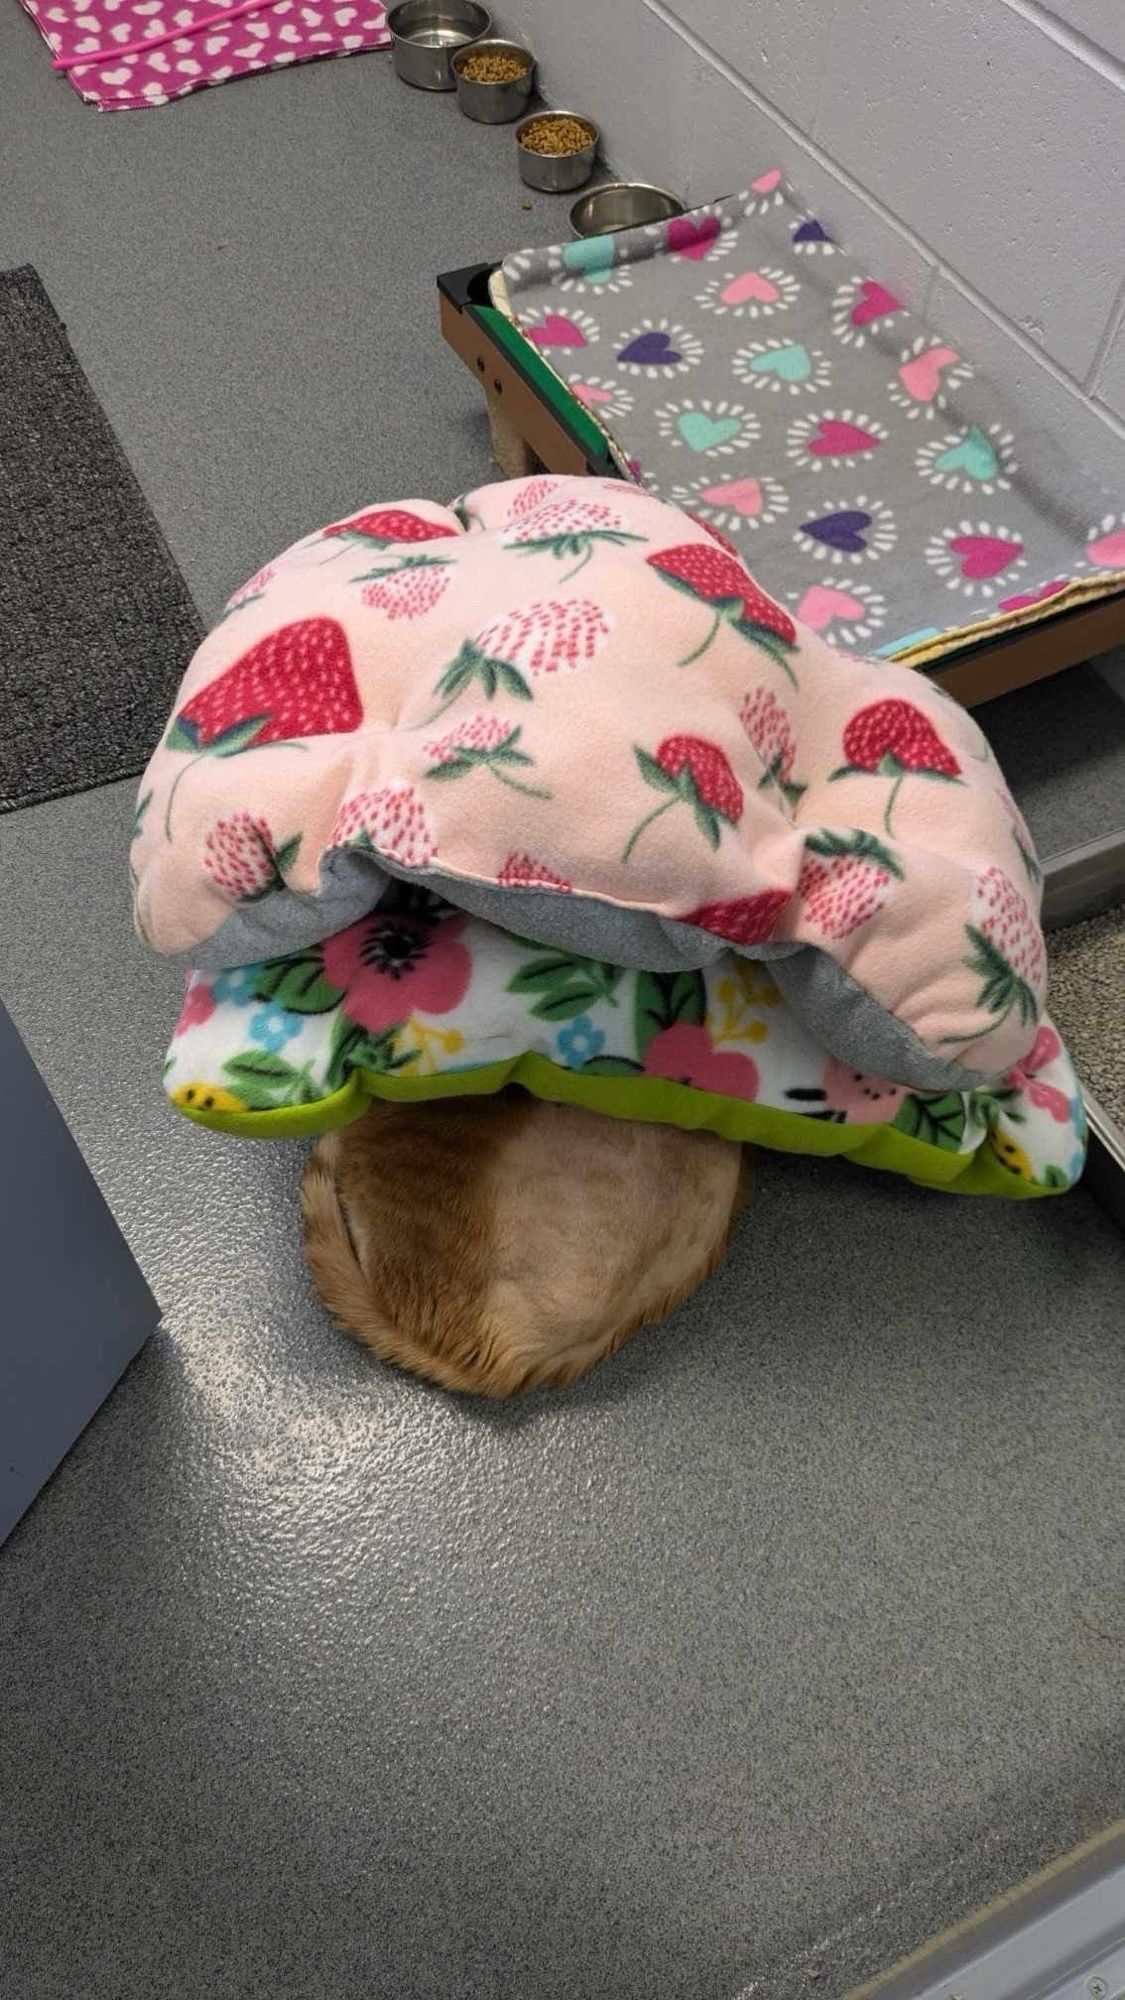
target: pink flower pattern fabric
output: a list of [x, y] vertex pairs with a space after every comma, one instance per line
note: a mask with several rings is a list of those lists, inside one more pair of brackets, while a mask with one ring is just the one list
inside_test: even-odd
[[[922, 1093], [826, 1056], [787, 1007], [766, 966], [728, 952], [703, 972], [639, 973], [526, 942], [408, 888], [393, 901], [306, 951], [211, 978], [192, 972], [165, 1068], [165, 1088], [177, 1109], [248, 1136], [309, 1133], [361, 1115], [371, 1096], [414, 1098], [500, 1088], [506, 1082], [620, 1117], [656, 1118], [786, 1150], [840, 1154], [935, 1185], [1013, 1196], [1061, 1192], [1077, 1178], [1083, 1163], [1084, 1117], [1074, 1072], [1053, 1028], [1044, 1022], [1026, 1059], [999, 1082], [971, 1092]], [[531, 857], [512, 856], [515, 880], [538, 880], [542, 872]]]
[[842, 1064], [918, 1088], [965, 1088], [1003, 1077], [1028, 1056], [1040, 1025], [1045, 977], [1037, 867], [1023, 823], [976, 723], [919, 672], [839, 654], [775, 603], [700, 522], [626, 482], [542, 476], [479, 489], [449, 509], [421, 500], [365, 508], [307, 537], [259, 572], [197, 652], [141, 788], [146, 807], [134, 847], [138, 926], [153, 946], [216, 969], [313, 943], [375, 908], [395, 877], [409, 877], [473, 915], [604, 961], [658, 971], [711, 964], [727, 948], [762, 956], [804, 1024]]
[[222, 0], [65, 0], [22, 0], [54, 56], [66, 62], [65, 76], [81, 97], [105, 111], [157, 107], [199, 89], [251, 73], [329, 55], [338, 56], [390, 46], [384, 0], [269, 0], [261, 7], [242, 8], [233, 18], [215, 19], [222, 11]]

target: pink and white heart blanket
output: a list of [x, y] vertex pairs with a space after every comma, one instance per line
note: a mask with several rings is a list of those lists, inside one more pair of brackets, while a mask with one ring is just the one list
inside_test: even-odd
[[62, 70], [78, 94], [105, 111], [153, 107], [241, 75], [329, 55], [341, 55], [390, 45], [383, 0], [268, 0], [261, 6], [218, 0], [22, 0]]
[[369, 507], [310, 535], [269, 564], [237, 594], [188, 667], [167, 732], [142, 781], [132, 855], [138, 927], [155, 948], [213, 970], [296, 951], [347, 926], [379, 903], [393, 877], [409, 880], [518, 935], [648, 971], [707, 966], [730, 948], [763, 961], [805, 1027], [839, 1060], [919, 1089], [970, 1088], [1026, 1057], [1039, 1027], [1046, 981], [1036, 861], [1027, 831], [977, 724], [918, 672], [836, 653], [758, 588], [739, 558], [691, 516], [624, 482], [545, 476], [482, 488], [449, 507], [423, 501]]

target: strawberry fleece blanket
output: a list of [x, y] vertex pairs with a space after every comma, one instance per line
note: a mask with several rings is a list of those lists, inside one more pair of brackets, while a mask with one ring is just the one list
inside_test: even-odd
[[1041, 1025], [1029, 1056], [995, 1082], [968, 1092], [920, 1092], [850, 1069], [817, 1046], [788, 1007], [765, 965], [728, 951], [706, 969], [659, 974], [622, 968], [523, 941], [401, 884], [378, 910], [302, 953], [213, 975], [192, 972], [166, 1063], [165, 1088], [174, 1106], [199, 1123], [250, 1137], [288, 1137], [322, 1131], [361, 1115], [373, 1097], [409, 1102], [494, 1091], [514, 1082], [541, 1097], [612, 1115], [706, 1129], [783, 1150], [837, 1156], [954, 1192], [1022, 1197], [1063, 1191], [1082, 1171], [1085, 1122], [1073, 1070], [1050, 1023]]
[[766, 595], [711, 529], [642, 490], [611, 482], [547, 476], [481, 488], [449, 508], [426, 502], [368, 508], [306, 537], [249, 581], [196, 654], [142, 784], [132, 853], [138, 927], [154, 947], [210, 972], [307, 948], [367, 914], [399, 877], [509, 931], [626, 968], [701, 970], [732, 950], [764, 961], [804, 1029], [837, 1060], [918, 1090], [971, 1090], [1024, 1061], [1042, 1024], [1045, 969], [1036, 860], [1027, 831], [977, 724], [943, 693], [907, 669], [839, 654]]

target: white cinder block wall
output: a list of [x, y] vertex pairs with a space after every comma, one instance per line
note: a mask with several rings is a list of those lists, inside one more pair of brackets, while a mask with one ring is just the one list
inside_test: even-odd
[[861, 261], [968, 351], [1011, 397], [1029, 409], [1117, 494], [1125, 488], [1125, 0], [875, 0], [506, 0], [502, 17], [537, 51], [545, 96], [596, 118], [614, 169], [663, 183], [694, 204], [737, 190], [769, 165], [782, 164], [824, 224], [846, 239]]

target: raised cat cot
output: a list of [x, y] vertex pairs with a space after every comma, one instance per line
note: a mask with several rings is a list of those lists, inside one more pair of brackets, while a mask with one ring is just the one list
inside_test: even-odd
[[441, 331], [485, 389], [496, 459], [509, 478], [545, 470], [636, 480], [725, 533], [768, 591], [835, 646], [921, 668], [968, 707], [1107, 651], [1125, 640], [1125, 500], [1107, 493], [1026, 413], [1010, 410], [960, 349], [920, 321], [888, 287], [864, 274], [773, 169], [742, 194], [660, 223], [511, 255], [498, 267], [476, 264], [438, 277]]

